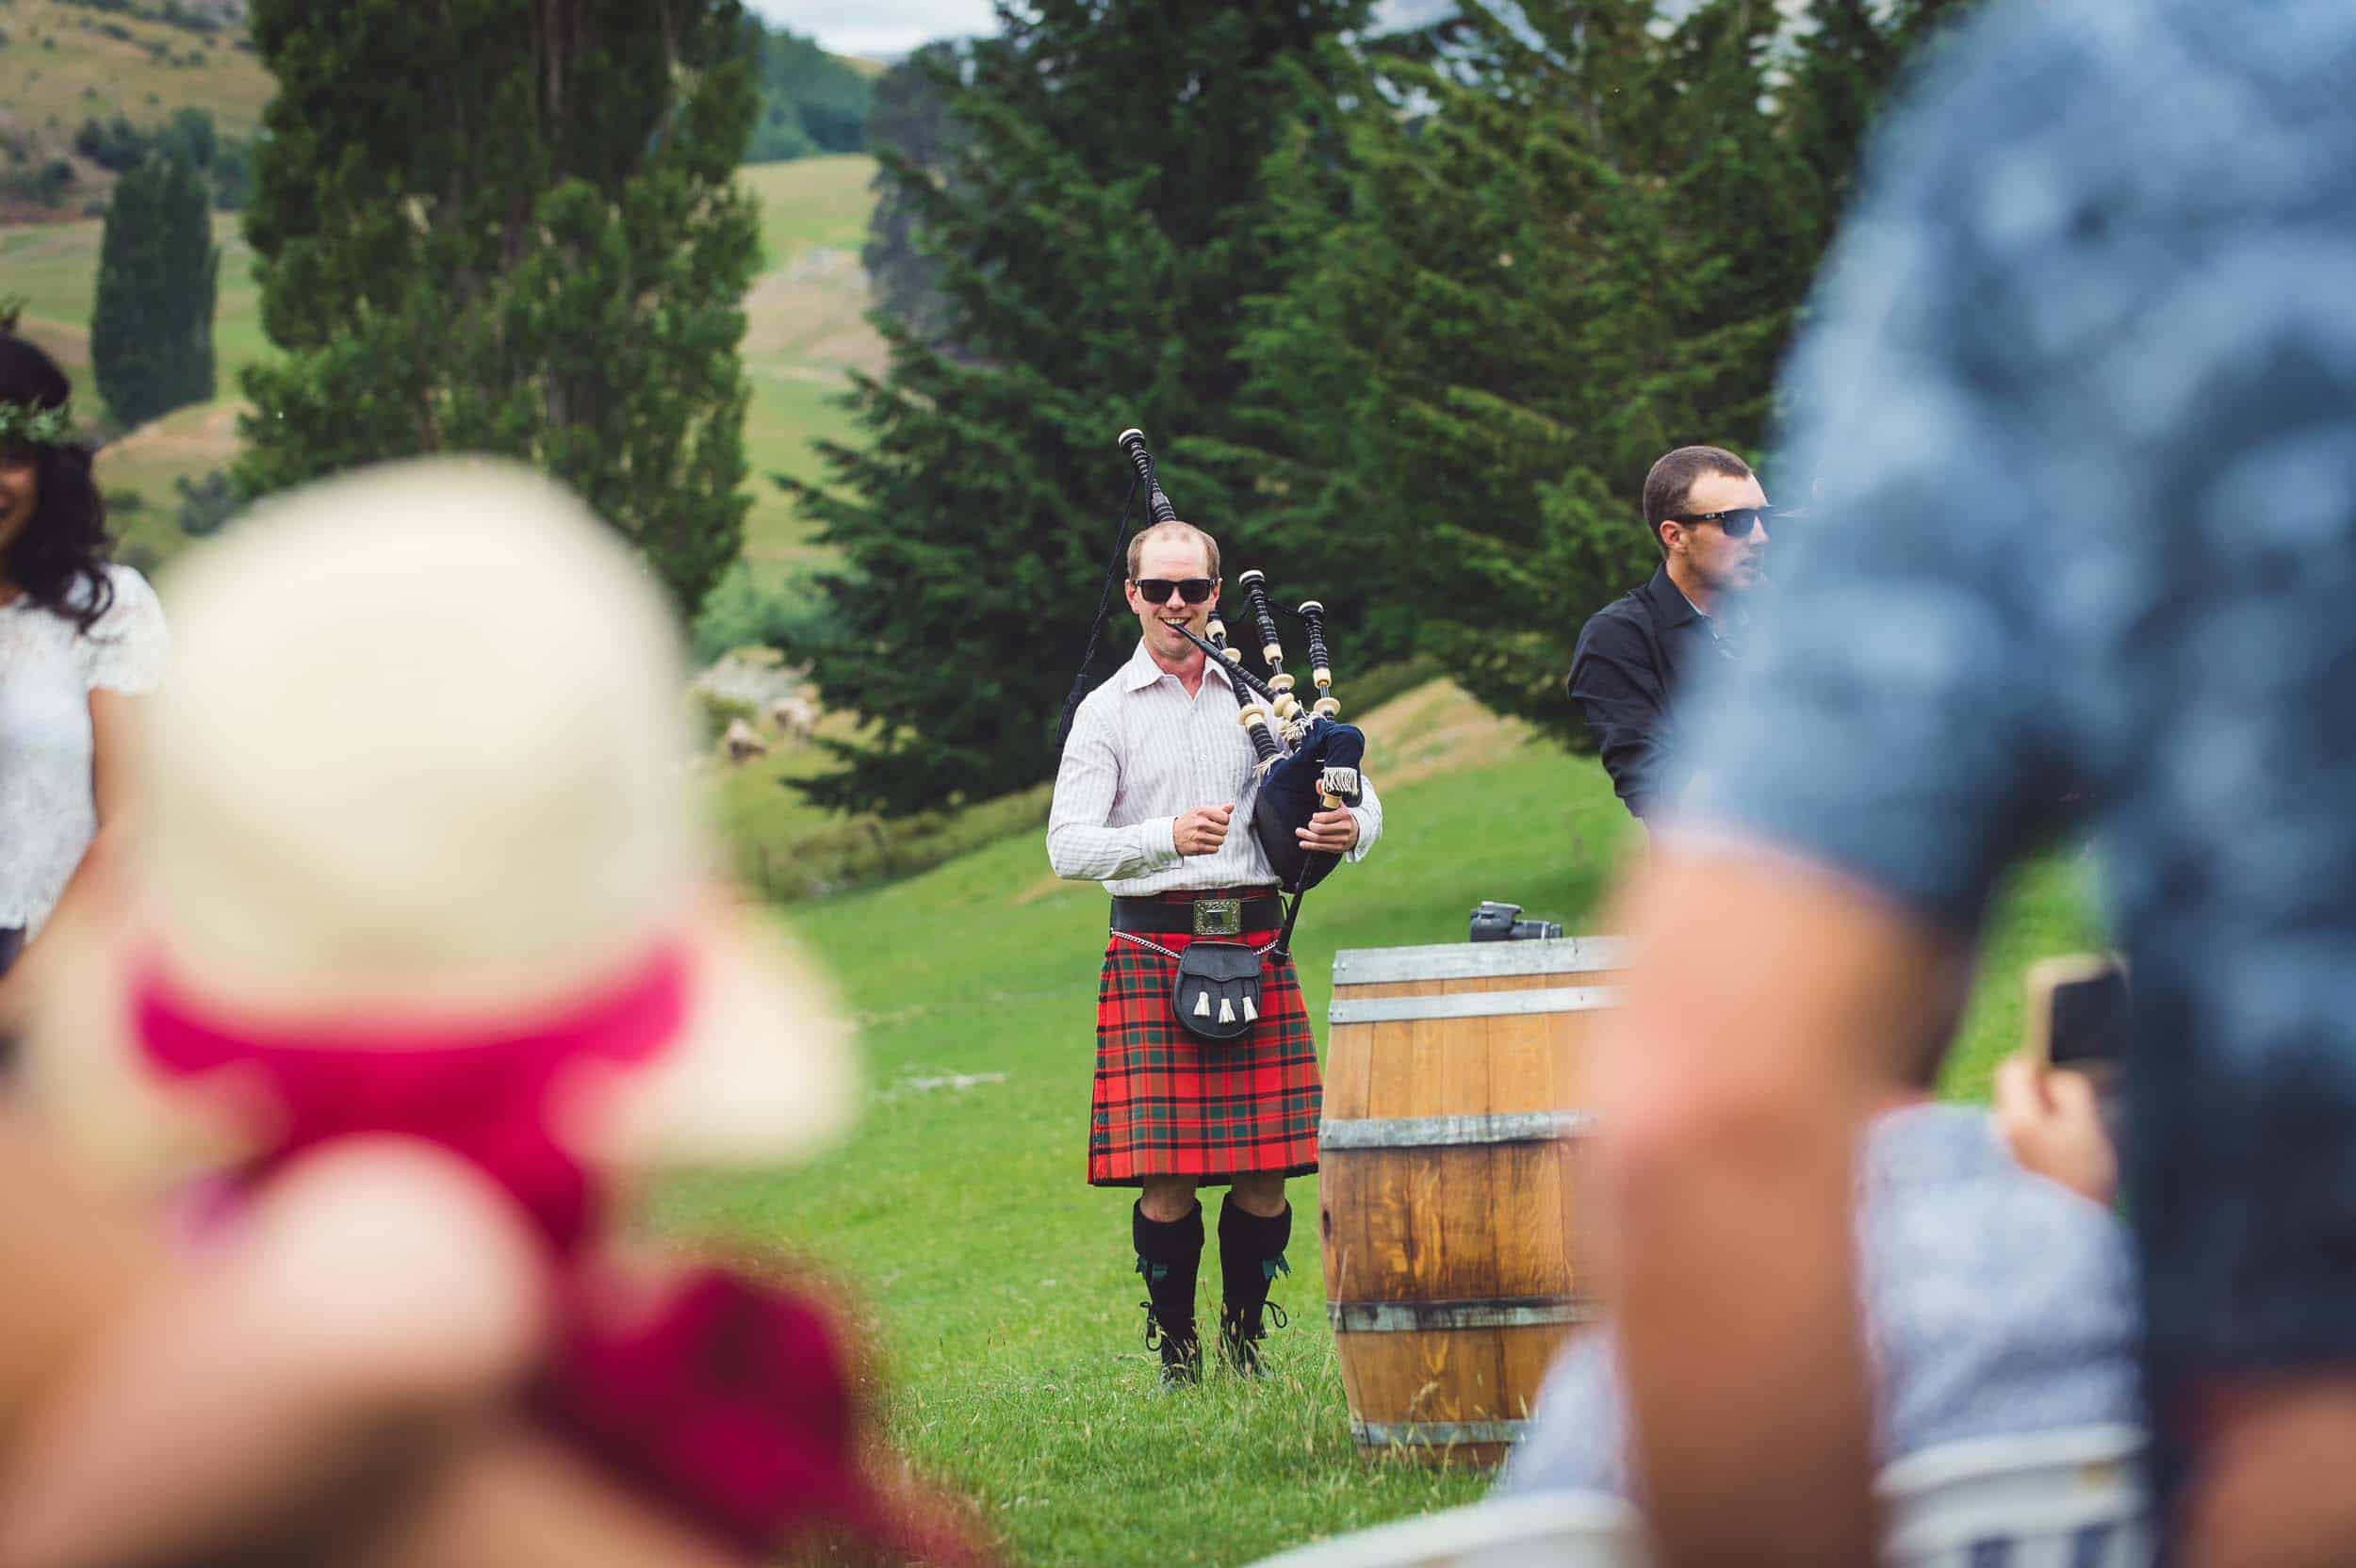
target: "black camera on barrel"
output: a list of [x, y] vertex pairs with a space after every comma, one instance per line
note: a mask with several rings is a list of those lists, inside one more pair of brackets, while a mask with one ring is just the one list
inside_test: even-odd
[[1564, 929], [1559, 922], [1521, 919], [1522, 906], [1497, 901], [1484, 901], [1470, 913], [1469, 940], [1474, 942], [1546, 939], [1561, 939]]

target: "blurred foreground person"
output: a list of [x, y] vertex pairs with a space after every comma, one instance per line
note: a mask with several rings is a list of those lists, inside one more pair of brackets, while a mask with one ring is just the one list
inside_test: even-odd
[[[1948, 1443], [2103, 1426], [2140, 1427], [2144, 1419], [2137, 1389], [2137, 1311], [2128, 1233], [2109, 1206], [2116, 1198], [2115, 1163], [2091, 1086], [2078, 1073], [2046, 1072], [2017, 1055], [1999, 1070], [1996, 1112], [1933, 1102], [1939, 1054], [1915, 1052], [1890, 1066], [1916, 1070], [1890, 1081], [1864, 1135], [1854, 1217], [1863, 1321], [1871, 1355], [1875, 1468]], [[1550, 1370], [1526, 1438], [1514, 1448], [1497, 1490], [1505, 1494], [1567, 1489], [1628, 1493], [1625, 1396], [1610, 1326], [1573, 1340]]]
[[1662, 455], [1646, 474], [1642, 498], [1644, 524], [1663, 560], [1649, 580], [1591, 616], [1579, 633], [1567, 683], [1568, 695], [1579, 707], [1619, 798], [1637, 819], [1650, 823], [1691, 778], [1672, 742], [1687, 684], [1710, 662], [1737, 658], [1747, 619], [1742, 597], [1759, 583], [1775, 514], [1752, 468], [1734, 453], [1716, 447], [1688, 445]]
[[138, 706], [158, 682], [166, 631], [155, 596], [138, 571], [109, 560], [102, 498], [92, 472], [92, 454], [74, 430], [69, 380], [43, 350], [21, 338], [0, 333], [0, 1038], [21, 1019], [32, 963], [17, 972], [18, 959], [61, 903], [78, 899], [103, 858], [96, 845], [115, 836], [128, 739]]
[[2005, 866], [2068, 826], [2093, 829], [2105, 857], [2113, 927], [2136, 976], [2123, 1154], [2146, 1311], [2146, 1396], [2165, 1446], [2160, 1479], [2185, 1562], [2285, 1564], [2356, 1560], [2356, 12], [2339, 0], [2092, 0], [2075, 6], [1998, 5], [1938, 54], [1936, 76], [1885, 128], [1790, 381], [1798, 470], [1845, 476], [1778, 578], [1781, 603], [1696, 727], [1702, 786], [1621, 911], [1645, 950], [1610, 1059], [1604, 1102], [1617, 1228], [1628, 1237], [1619, 1315], [1636, 1453], [1668, 1560], [1857, 1563], [1872, 1556], [1870, 1413], [1849, 1217], [1857, 1128], [1872, 1111], [1889, 1044], [1920, 1022], [1942, 962], [1969, 943]]
[[25, 1053], [27, 1102], [95, 1168], [167, 1180], [194, 1168], [214, 1175], [181, 1202], [194, 1261], [187, 1280], [125, 1315], [27, 1423], [0, 1493], [0, 1560], [10, 1568], [179, 1560], [243, 1540], [410, 1456], [443, 1457], [503, 1411], [711, 1538], [747, 1555], [833, 1537], [896, 1558], [963, 1557], [956, 1530], [877, 1483], [842, 1335], [811, 1300], [719, 1268], [633, 1264], [609, 1242], [632, 1174], [675, 1166], [771, 1164], [801, 1154], [843, 1125], [854, 1094], [843, 1025], [801, 965], [712, 897], [683, 782], [683, 668], [663, 599], [623, 546], [560, 488], [503, 464], [448, 462], [384, 467], [266, 503], [174, 580], [179, 643], [141, 782], [144, 827], [123, 867], [125, 907], [105, 925], [61, 932]]
[[[232, 1503], [217, 1520], [172, 1519], [161, 1532], [139, 1529], [76, 1544], [10, 1529], [0, 1561], [59, 1564], [189, 1562], [186, 1541], [202, 1541], [206, 1568], [507, 1568], [515, 1563], [561, 1562], [568, 1568], [749, 1568], [755, 1559], [622, 1482], [555, 1435], [495, 1409], [401, 1443], [387, 1420], [384, 1439], [289, 1467], [275, 1494]], [[0, 1478], [44, 1414], [140, 1313], [170, 1312], [183, 1331], [192, 1328], [189, 1266], [137, 1211], [89, 1187], [14, 1112], [0, 1106], [0, 1277], [8, 1280], [8, 1313], [0, 1322]], [[237, 1308], [256, 1321], [293, 1326], [318, 1305], [313, 1283], [283, 1270], [238, 1280]], [[366, 1388], [367, 1367], [348, 1361], [316, 1396], [358, 1402], [385, 1416], [388, 1387]], [[403, 1222], [414, 1233], [434, 1224], [436, 1213], [421, 1206]], [[414, 1189], [398, 1195], [401, 1204], [424, 1205], [433, 1194]]]

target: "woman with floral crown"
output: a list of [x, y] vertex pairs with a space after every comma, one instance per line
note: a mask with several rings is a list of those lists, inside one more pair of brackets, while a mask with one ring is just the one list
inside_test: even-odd
[[137, 570], [110, 562], [91, 450], [75, 432], [69, 380], [44, 351], [22, 338], [0, 334], [0, 1042], [24, 1012], [32, 969], [21, 957], [60, 904], [77, 901], [117, 831], [125, 749], [137, 707], [155, 686], [165, 650], [165, 627], [155, 596]]

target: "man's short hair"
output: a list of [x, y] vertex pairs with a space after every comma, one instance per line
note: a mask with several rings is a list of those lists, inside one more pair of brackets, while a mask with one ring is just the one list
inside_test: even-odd
[[1710, 446], [1689, 446], [1677, 449], [1658, 459], [1646, 476], [1643, 490], [1643, 507], [1648, 534], [1657, 546], [1661, 544], [1661, 524], [1685, 510], [1693, 482], [1706, 474], [1717, 474], [1738, 479], [1751, 478], [1754, 470], [1739, 457], [1726, 449]]
[[1127, 556], [1127, 571], [1131, 581], [1137, 580], [1144, 547], [1152, 540], [1186, 537], [1197, 540], [1201, 543], [1208, 564], [1208, 575], [1215, 582], [1220, 580], [1220, 556], [1217, 541], [1208, 532], [1190, 523], [1179, 520], [1153, 525], [1139, 531], [1129, 542]]

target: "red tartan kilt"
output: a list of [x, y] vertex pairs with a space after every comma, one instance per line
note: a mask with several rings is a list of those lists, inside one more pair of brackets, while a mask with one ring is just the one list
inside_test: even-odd
[[[1261, 1013], [1250, 1031], [1232, 1043], [1211, 1045], [1184, 1031], [1172, 1015], [1169, 994], [1175, 980], [1176, 961], [1124, 936], [1109, 937], [1099, 985], [1096, 1062], [1088, 1168], [1092, 1185], [1139, 1185], [1147, 1176], [1193, 1176], [1214, 1184], [1239, 1174], [1307, 1175], [1317, 1168], [1321, 1086], [1314, 1040], [1293, 960], [1270, 954], [1264, 960]], [[1195, 938], [1158, 932], [1146, 939], [1176, 953]], [[1257, 948], [1273, 939], [1274, 930], [1229, 938]]]

